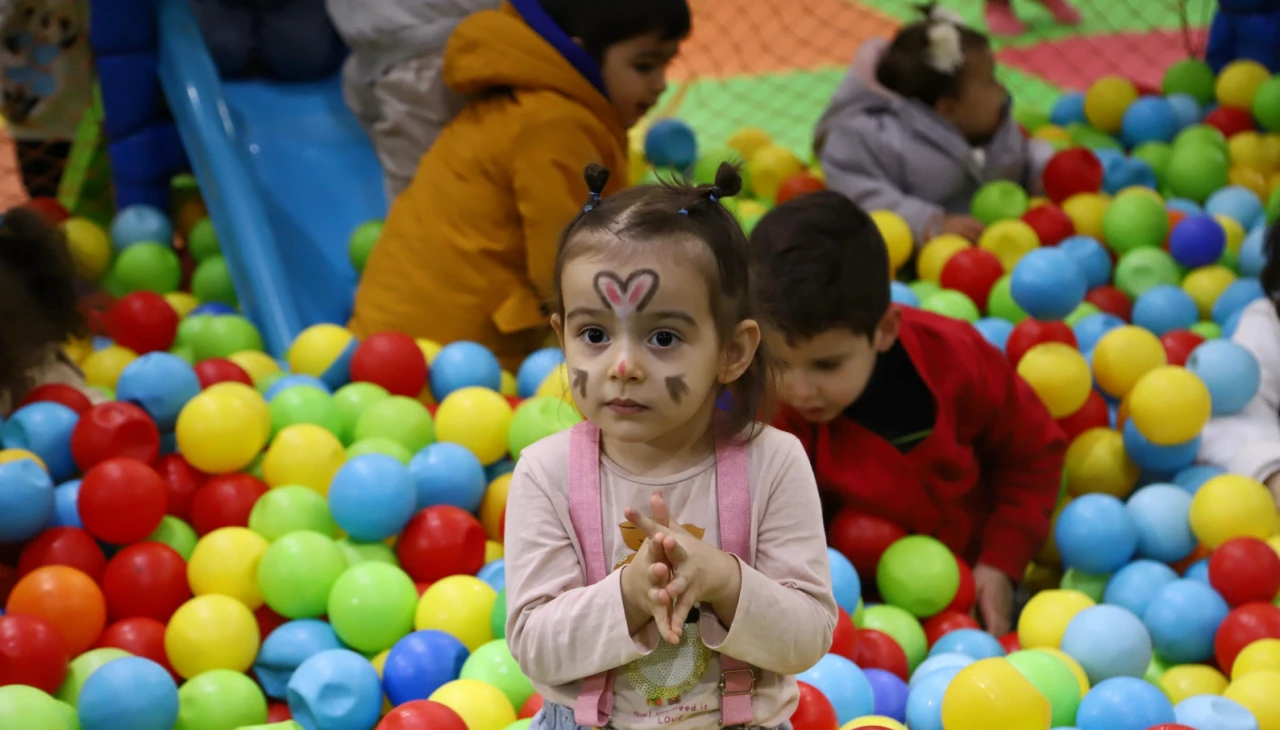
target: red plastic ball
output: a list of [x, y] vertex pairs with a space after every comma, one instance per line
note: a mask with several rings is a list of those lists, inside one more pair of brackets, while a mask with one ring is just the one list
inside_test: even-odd
[[1204, 116], [1203, 123], [1218, 129], [1228, 138], [1240, 133], [1256, 130], [1253, 117], [1250, 111], [1226, 106], [1220, 106]]
[[50, 694], [56, 691], [66, 677], [71, 657], [66, 640], [55, 625], [43, 617], [30, 615], [15, 614], [0, 617], [0, 686], [19, 684], [31, 686]]
[[163, 667], [172, 674], [177, 682], [182, 681], [171, 666], [164, 646], [165, 624], [149, 617], [133, 617], [111, 623], [99, 638], [96, 648], [117, 648], [128, 652], [133, 655], [151, 660]]
[[154, 462], [159, 455], [160, 435], [157, 425], [143, 409], [130, 403], [118, 402], [109, 402], [94, 406], [82, 414], [72, 432], [71, 445], [73, 458], [82, 471], [87, 472], [98, 463], [117, 457], [125, 457], [149, 464]]
[[197, 490], [209, 477], [189, 464], [182, 456], [175, 454], [167, 454], [158, 459], [155, 470], [165, 484], [167, 496], [167, 513], [185, 521], [190, 521], [190, 515], [192, 499]]
[[820, 691], [805, 682], [797, 682], [799, 693], [799, 699], [798, 704], [791, 718], [791, 725], [794, 730], [837, 730], [840, 726], [837, 714], [830, 700]]
[[894, 674], [907, 682], [909, 674], [909, 664], [903, 648], [889, 635], [874, 629], [858, 629], [858, 641], [854, 661], [856, 665], [864, 669], [877, 668]]
[[855, 656], [857, 644], [857, 629], [852, 619], [844, 609], [838, 607], [838, 618], [833, 634], [832, 645], [828, 652], [853, 660]]
[[207, 388], [215, 384], [225, 382], [238, 382], [250, 386], [254, 385], [252, 378], [245, 370], [235, 363], [229, 360], [221, 358], [209, 358], [198, 363], [193, 367], [202, 388]]
[[247, 527], [250, 514], [258, 499], [267, 493], [269, 486], [252, 475], [241, 473], [228, 473], [211, 477], [198, 488], [191, 500], [190, 513], [190, 523], [198, 535], [202, 536], [222, 527]]
[[283, 703], [271, 703], [268, 707], [268, 723], [284, 722], [292, 719], [292, 715], [287, 705]]
[[83, 392], [72, 386], [59, 383], [52, 383], [39, 386], [28, 391], [18, 404], [19, 408], [35, 402], [49, 402], [58, 403], [67, 407], [79, 414], [83, 414], [92, 407], [92, 402]]
[[1021, 645], [1016, 631], [1012, 631], [998, 638], [998, 641], [1008, 655], [1021, 650]]
[[1086, 293], [1085, 300], [1097, 307], [1103, 312], [1114, 315], [1127, 322], [1131, 320], [1132, 302], [1124, 292], [1109, 284], [1093, 288]]
[[1055, 246], [1062, 241], [1076, 233], [1074, 224], [1070, 217], [1059, 207], [1052, 203], [1045, 203], [1029, 210], [1022, 216], [1022, 220], [1026, 223], [1035, 231], [1042, 246]]
[[1205, 341], [1203, 337], [1193, 332], [1186, 330], [1175, 330], [1165, 333], [1160, 339], [1165, 349], [1169, 365], [1183, 367], [1192, 351]]
[[97, 464], [84, 475], [77, 498], [78, 511], [85, 529], [95, 537], [111, 544], [124, 545], [145, 539], [157, 528], [166, 513], [167, 501], [167, 490], [163, 481], [151, 467], [140, 461], [129, 458], [114, 458]]
[[254, 611], [254, 617], [258, 624], [260, 633], [260, 641], [265, 641], [268, 636], [275, 630], [284, 624], [288, 622], [288, 619], [278, 614], [264, 604]]
[[90, 533], [81, 528], [62, 526], [47, 529], [28, 543], [22, 552], [18, 562], [18, 574], [23, 576], [41, 567], [49, 565], [63, 565], [80, 570], [96, 582], [100, 579], [107, 564], [107, 559], [102, 549]]
[[101, 582], [110, 617], [116, 621], [137, 617], [147, 617], [165, 624], [176, 610], [192, 596], [187, 580], [185, 559], [168, 545], [155, 542], [142, 542], [123, 549], [109, 561]]
[[1254, 602], [1270, 602], [1280, 594], [1280, 556], [1264, 541], [1250, 537], [1230, 539], [1218, 547], [1209, 558], [1208, 569], [1210, 583], [1230, 605], [1237, 606]]
[[1078, 435], [1092, 428], [1108, 427], [1110, 423], [1110, 414], [1105, 399], [1095, 390], [1091, 390], [1084, 406], [1071, 415], [1057, 419], [1057, 423], [1066, 435], [1069, 444]]
[[1147, 730], [1197, 730], [1195, 728], [1178, 723], [1164, 723], [1147, 728]]
[[940, 638], [950, 632], [962, 629], [980, 629], [979, 623], [972, 616], [967, 613], [952, 609], [947, 609], [942, 612], [926, 620], [923, 624], [927, 642], [930, 647]]
[[968, 613], [976, 601], [976, 589], [971, 570], [967, 562], [958, 556], [955, 556], [960, 578], [956, 594], [946, 609]]
[[942, 268], [939, 281], [942, 288], [955, 290], [964, 293], [984, 310], [991, 290], [999, 279], [1004, 275], [1004, 269], [998, 257], [989, 251], [978, 247], [970, 247], [961, 250], [950, 257]]
[[536, 692], [528, 698], [519, 710], [518, 719], [532, 718], [537, 712], [541, 710], [544, 704], [544, 698]]
[[1073, 148], [1058, 152], [1054, 155], [1044, 169], [1042, 180], [1047, 197], [1055, 203], [1061, 203], [1073, 195], [1080, 193], [1093, 193], [1101, 190], [1104, 176], [1103, 166], [1096, 156], [1087, 149]]
[[826, 189], [826, 184], [821, 180], [807, 172], [801, 172], [786, 179], [779, 188], [776, 197], [776, 204], [780, 205], [791, 199], [807, 194], [821, 191]]
[[828, 544], [849, 559], [860, 576], [874, 576], [881, 557], [891, 544], [907, 535], [906, 530], [889, 520], [846, 508], [839, 512], [828, 527]]
[[466, 724], [456, 712], [445, 705], [428, 700], [414, 700], [392, 709], [376, 726], [376, 730], [467, 730]]
[[117, 343], [139, 354], [168, 350], [173, 344], [176, 337], [179, 320], [177, 313], [161, 295], [150, 291], [136, 291], [123, 296], [107, 311], [108, 335]]
[[34, 197], [24, 203], [21, 207], [37, 212], [51, 225], [57, 226], [70, 218], [70, 213], [55, 197]]
[[1280, 639], [1280, 608], [1268, 602], [1256, 602], [1234, 608], [1220, 624], [1214, 639], [1215, 655], [1219, 669], [1229, 677], [1235, 660], [1239, 653], [1252, 642], [1266, 638]]
[[416, 397], [427, 383], [428, 369], [424, 354], [412, 338], [399, 332], [382, 332], [370, 336], [357, 346], [352, 356], [350, 370], [352, 381], [376, 383], [393, 395]]
[[1078, 346], [1075, 336], [1070, 326], [1058, 321], [1044, 322], [1028, 318], [1015, 325], [1006, 343], [1006, 357], [1015, 367], [1028, 350], [1040, 344], [1054, 342], [1066, 344], [1074, 348]]
[[397, 553], [402, 567], [414, 581], [434, 582], [450, 575], [473, 575], [483, 567], [486, 537], [479, 521], [469, 513], [455, 506], [437, 505], [420, 510], [407, 524], [397, 544]]

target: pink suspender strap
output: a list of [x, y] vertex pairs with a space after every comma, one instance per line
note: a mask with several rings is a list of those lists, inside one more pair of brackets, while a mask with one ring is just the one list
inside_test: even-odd
[[[752, 519], [749, 485], [749, 473], [746, 451], [741, 442], [722, 442], [717, 447], [716, 483], [720, 544], [721, 549], [736, 556], [746, 564], [750, 564], [749, 548]], [[749, 725], [753, 720], [752, 699], [755, 689], [755, 675], [751, 667], [740, 660], [721, 653], [720, 657], [721, 675], [720, 681], [722, 726]]]

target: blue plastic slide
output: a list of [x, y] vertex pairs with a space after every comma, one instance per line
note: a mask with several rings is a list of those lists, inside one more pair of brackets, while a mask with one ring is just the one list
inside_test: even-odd
[[158, 45], [157, 68], [161, 86], [218, 236], [245, 314], [259, 326], [269, 351], [282, 356], [293, 338], [305, 327], [322, 322], [345, 323], [350, 314], [357, 278], [347, 254], [349, 236], [361, 222], [385, 217], [387, 205], [380, 168], [368, 138], [343, 101], [338, 78], [319, 83], [289, 84], [260, 81], [224, 81], [220, 79], [186, 0], [156, 0]]

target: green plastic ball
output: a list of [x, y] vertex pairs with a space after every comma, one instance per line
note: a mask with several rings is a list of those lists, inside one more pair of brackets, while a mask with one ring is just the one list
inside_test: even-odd
[[945, 289], [934, 293], [921, 302], [921, 309], [956, 319], [969, 322], [976, 322], [981, 316], [979, 309], [967, 295], [958, 291]]
[[101, 648], [88, 651], [78, 656], [70, 662], [66, 677], [55, 695], [56, 699], [66, 703], [73, 707], [78, 706], [78, 697], [85, 681], [98, 669], [116, 659], [132, 656], [129, 652], [115, 648]]
[[1268, 225], [1272, 225], [1280, 220], [1280, 185], [1278, 185], [1271, 191], [1266, 208], [1266, 221]]
[[198, 264], [192, 276], [191, 287], [193, 295], [202, 303], [222, 303], [234, 307], [239, 307], [238, 299], [227, 263], [222, 256], [212, 256]]
[[507, 614], [507, 601], [506, 590], [505, 587], [498, 592], [490, 617], [491, 631], [494, 637], [498, 639], [505, 639], [505, 626]]
[[281, 371], [268, 373], [256, 379], [255, 384], [259, 392], [265, 394], [275, 383], [288, 375], [288, 373]]
[[1184, 129], [1176, 135], [1172, 144], [1175, 149], [1191, 146], [1208, 146], [1220, 149], [1225, 154], [1229, 154], [1229, 147], [1225, 136], [1218, 128], [1204, 124], [1195, 124]]
[[177, 252], [170, 246], [158, 243], [144, 243], [133, 244], [119, 252], [112, 266], [113, 283], [124, 293], [147, 291], [163, 294], [177, 291], [181, 283], [182, 275], [181, 265]]
[[1186, 94], [1194, 98], [1202, 107], [1214, 102], [1216, 77], [1209, 65], [1197, 59], [1185, 59], [1170, 66], [1166, 71], [1162, 81], [1161, 91], [1166, 95], [1178, 93]]
[[214, 315], [202, 314], [192, 314], [182, 319], [178, 326], [174, 343], [176, 347], [180, 345], [191, 346], [201, 337], [201, 333], [208, 327], [214, 318]]
[[1280, 133], [1280, 74], [1272, 77], [1261, 85], [1255, 93], [1252, 105], [1253, 114], [1262, 128], [1271, 133]]
[[146, 540], [150, 542], [157, 542], [167, 545], [180, 555], [185, 560], [189, 560], [195, 548], [198, 538], [197, 534], [191, 525], [177, 517], [172, 515], [165, 515], [158, 526]]
[[1073, 328], [1083, 319], [1093, 314], [1102, 312], [1097, 306], [1087, 301], [1083, 301], [1064, 319], [1064, 323]]
[[936, 538], [917, 535], [902, 538], [890, 545], [879, 561], [876, 573], [877, 586], [887, 603], [904, 609], [916, 617], [927, 617], [938, 613], [947, 607], [956, 596], [960, 580], [959, 568], [954, 554]]
[[1221, 326], [1212, 321], [1201, 321], [1193, 324], [1187, 329], [1207, 340], [1219, 339], [1222, 335]]
[[1087, 595], [1097, 603], [1101, 603], [1106, 586], [1110, 576], [1084, 573], [1071, 568], [1066, 571], [1060, 583], [1060, 588], [1067, 590], [1077, 590]]
[[1038, 106], [1027, 104], [1015, 104], [1012, 111], [1015, 121], [1026, 129], [1028, 133], [1033, 133], [1050, 123], [1050, 114]]
[[478, 647], [472, 652], [463, 665], [459, 678], [477, 680], [495, 687], [503, 693], [515, 709], [521, 707], [536, 692], [529, 679], [523, 673], [513, 657], [505, 639], [495, 639]]
[[206, 217], [197, 222], [192, 228], [188, 236], [187, 245], [193, 259], [198, 263], [202, 262], [212, 257], [221, 255], [220, 246], [211, 220]]
[[1103, 236], [1108, 247], [1119, 254], [1143, 247], [1161, 247], [1168, 236], [1168, 215], [1162, 202], [1153, 195], [1134, 193], [1119, 196], [1108, 206], [1102, 221]]
[[38, 728], [42, 730], [68, 730], [65, 712], [58, 701], [41, 690], [25, 685], [16, 684], [0, 687], [0, 728]]
[[1019, 218], [1028, 210], [1029, 198], [1026, 191], [1018, 183], [1008, 180], [995, 180], [980, 187], [971, 202], [971, 214], [984, 224], [989, 226], [999, 221]]
[[1156, 141], [1143, 144], [1133, 150], [1132, 157], [1146, 162], [1152, 169], [1156, 176], [1159, 187], [1163, 188], [1166, 183], [1168, 166], [1174, 150], [1170, 144]]
[[325, 614], [330, 592], [338, 578], [348, 568], [345, 556], [335, 540], [317, 532], [299, 530], [278, 537], [261, 557], [258, 570], [258, 585], [265, 602], [273, 611], [288, 619], [315, 618]]
[[412, 453], [416, 453], [435, 440], [433, 420], [427, 408], [417, 400], [404, 396], [392, 396], [385, 399], [369, 404], [360, 415], [352, 432], [353, 442], [378, 437], [387, 438], [398, 443]]
[[65, 725], [65, 730], [81, 730], [81, 726], [77, 710], [66, 703], [55, 700], [63, 714]]
[[339, 639], [349, 647], [365, 653], [377, 653], [389, 648], [412, 631], [419, 595], [411, 578], [398, 567], [378, 562], [368, 562], [350, 567], [334, 583], [328, 599], [328, 618]]
[[384, 222], [376, 220], [366, 222], [357, 227], [350, 239], [348, 251], [351, 262], [357, 273], [362, 273], [373, 249], [380, 237], [384, 226]]
[[1005, 320], [1016, 325], [1029, 316], [1016, 302], [1011, 295], [1011, 275], [1007, 274], [997, 280], [988, 296], [987, 311], [990, 316]]
[[350, 538], [342, 538], [336, 542], [347, 561], [348, 567], [368, 563], [377, 563], [394, 566], [398, 566], [399, 562], [393, 548], [389, 545], [383, 542], [364, 543], [351, 541]]
[[194, 366], [197, 362], [195, 355], [194, 348], [188, 344], [185, 343], [173, 345], [168, 352], [186, 361], [189, 364]]
[[215, 315], [204, 325], [200, 327], [191, 343], [199, 360], [214, 358], [224, 358], [236, 353], [248, 350], [263, 351], [263, 341], [256, 327], [247, 319], [238, 315]]
[[526, 719], [519, 720], [506, 726], [503, 730], [528, 730], [530, 727], [532, 722], [532, 718], [524, 718]]
[[1177, 285], [1181, 278], [1177, 264], [1169, 254], [1160, 248], [1144, 247], [1131, 250], [1121, 256], [1115, 268], [1114, 279], [1115, 285], [1133, 300], [1151, 288], [1162, 285]]
[[1191, 144], [1179, 145], [1175, 144], [1166, 173], [1169, 185], [1177, 196], [1189, 199], [1198, 203], [1203, 203], [1215, 192], [1228, 184], [1229, 161], [1228, 155], [1222, 150], [1214, 146], [1205, 144]]
[[908, 286], [916, 295], [918, 299], [922, 302], [937, 292], [941, 291], [941, 286], [936, 282], [922, 279], [910, 283]]
[[370, 405], [391, 398], [390, 394], [382, 387], [373, 383], [363, 382], [354, 382], [343, 386], [334, 393], [333, 400], [338, 409], [341, 419], [342, 427], [339, 437], [344, 444], [351, 444], [355, 426], [360, 416]]
[[265, 723], [268, 719], [268, 708], [265, 694], [247, 674], [219, 668], [199, 674], [186, 681], [179, 690], [179, 719], [173, 730], [223, 730]]
[[569, 428], [583, 420], [581, 416], [567, 400], [550, 397], [536, 397], [525, 400], [516, 410], [509, 428], [508, 439], [511, 458], [517, 461], [524, 448], [547, 436]]
[[1056, 727], [1066, 727], [1074, 725], [1078, 708], [1082, 698], [1080, 685], [1073, 672], [1063, 661], [1048, 653], [1036, 650], [1021, 650], [1008, 655], [1007, 660], [1021, 674], [1048, 700], [1051, 708], [1051, 726]]
[[311, 424], [318, 425], [336, 436], [340, 436], [342, 429], [342, 420], [340, 411], [329, 394], [317, 388], [304, 385], [284, 389], [275, 395], [269, 403], [272, 425], [272, 438], [286, 427], [298, 424]]
[[1144, 680], [1152, 684], [1158, 684], [1160, 680], [1169, 669], [1169, 665], [1157, 655], [1153, 655], [1151, 661], [1144, 675]]
[[284, 485], [270, 490], [256, 501], [248, 518], [248, 527], [268, 541], [274, 541], [295, 531], [306, 530], [331, 538], [336, 537], [336, 525], [333, 519], [326, 499], [312, 489], [297, 485]]
[[401, 444], [385, 437], [374, 437], [356, 442], [347, 447], [346, 454], [348, 459], [352, 459], [358, 456], [369, 454], [379, 454], [392, 457], [407, 466], [414, 456]]
[[885, 604], [880, 604], [865, 608], [861, 627], [879, 631], [893, 638], [904, 651], [909, 664], [909, 668], [912, 672], [928, 655], [928, 642], [923, 628], [920, 622], [906, 610], [896, 606]]

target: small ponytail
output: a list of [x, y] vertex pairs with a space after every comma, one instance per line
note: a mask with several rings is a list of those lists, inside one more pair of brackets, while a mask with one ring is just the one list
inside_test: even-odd
[[737, 167], [728, 162], [722, 162], [717, 169], [714, 183], [710, 185], [701, 185], [690, 189], [680, 184], [672, 184], [668, 186], [682, 191], [686, 190], [696, 197], [678, 211], [683, 215], [689, 215], [690, 211], [706, 207], [704, 203], [719, 204], [724, 198], [733, 197], [742, 191], [743, 182]]
[[584, 176], [589, 192], [588, 200], [582, 209], [583, 213], [589, 212], [600, 204], [602, 194], [610, 177], [610, 170], [598, 164], [592, 163], [587, 166], [584, 171]]

